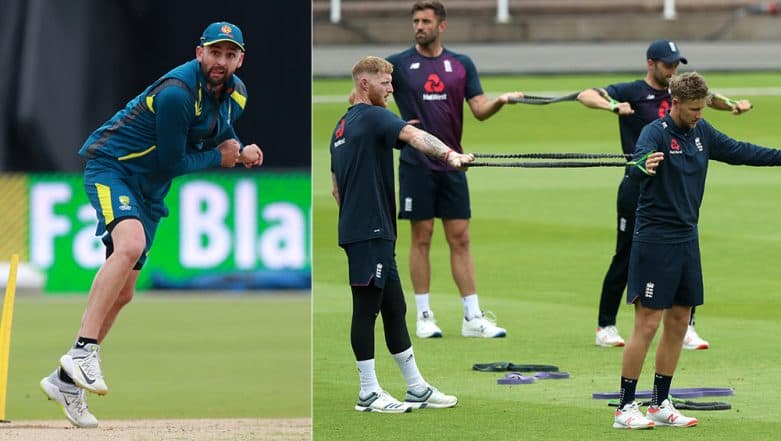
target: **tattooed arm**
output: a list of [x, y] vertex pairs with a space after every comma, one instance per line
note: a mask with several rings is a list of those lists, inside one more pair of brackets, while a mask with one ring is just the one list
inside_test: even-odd
[[401, 131], [399, 135], [399, 139], [427, 155], [445, 162], [454, 167], [459, 168], [475, 159], [473, 154], [460, 154], [450, 148], [437, 138], [429, 133], [410, 125], [406, 125]]

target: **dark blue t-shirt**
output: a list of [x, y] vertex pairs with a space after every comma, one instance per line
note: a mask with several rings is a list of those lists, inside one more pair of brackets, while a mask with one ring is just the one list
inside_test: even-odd
[[667, 89], [659, 90], [653, 88], [642, 79], [631, 82], [619, 83], [608, 86], [606, 90], [611, 97], [620, 102], [628, 102], [631, 106], [635, 113], [631, 115], [622, 116], [618, 117], [622, 149], [625, 154], [633, 154], [635, 150], [635, 145], [644, 126], [653, 121], [667, 115], [671, 105], [671, 98]]
[[641, 186], [634, 237], [633, 241], [660, 243], [677, 243], [697, 239], [697, 224], [704, 191], [709, 159], [737, 165], [747, 165], [762, 166], [781, 165], [781, 151], [735, 140], [720, 132], [703, 119], [692, 130], [683, 130], [675, 125], [670, 115], [648, 124], [640, 134], [635, 155], [636, 160], [653, 151], [664, 152], [664, 159], [657, 169], [655, 176], [648, 176], [635, 166], [630, 172], [633, 179], [641, 179]]
[[398, 138], [401, 130], [407, 123], [385, 108], [360, 103], [351, 106], [335, 127], [330, 143], [331, 163], [331, 170], [335, 177], [340, 199], [338, 227], [339, 244], [343, 245], [356, 242], [374, 239], [396, 240], [395, 200], [393, 148], [398, 147]]
[[[444, 48], [438, 57], [424, 57], [413, 47], [400, 53], [389, 56], [387, 60], [394, 65], [392, 83], [394, 90], [393, 97], [405, 122], [414, 119], [420, 120], [418, 127], [434, 135], [450, 147], [462, 153], [461, 140], [463, 124], [463, 105], [465, 100], [483, 93], [475, 65], [468, 56], [452, 52]], [[409, 146], [404, 146], [400, 157], [402, 161], [427, 167], [434, 170], [454, 170], [443, 162], [432, 159], [421, 152]]]

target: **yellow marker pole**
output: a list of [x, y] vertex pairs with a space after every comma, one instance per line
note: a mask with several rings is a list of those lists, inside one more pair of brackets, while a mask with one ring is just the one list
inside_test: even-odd
[[16, 281], [19, 258], [15, 253], [11, 259], [2, 312], [2, 316], [0, 319], [0, 422], [5, 422], [8, 375], [8, 371], [11, 328], [13, 316], [13, 310], [16, 287]]

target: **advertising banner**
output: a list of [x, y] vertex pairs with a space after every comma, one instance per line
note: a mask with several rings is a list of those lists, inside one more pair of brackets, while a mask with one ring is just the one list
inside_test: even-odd
[[[208, 173], [187, 175], [175, 179], [166, 200], [171, 215], [162, 219], [138, 283], [139, 288], [225, 289], [282, 288], [309, 289], [311, 282], [311, 177], [306, 172], [248, 172], [244, 173]], [[27, 176], [28, 254], [30, 263], [46, 274], [45, 292], [87, 292], [96, 271], [105, 260], [105, 248], [96, 234], [96, 216], [86, 197], [80, 174], [31, 174]]]

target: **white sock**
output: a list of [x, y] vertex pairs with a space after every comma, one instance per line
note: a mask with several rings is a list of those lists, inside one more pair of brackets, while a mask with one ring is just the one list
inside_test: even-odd
[[407, 382], [408, 386], [408, 389], [416, 388], [427, 385], [420, 372], [417, 367], [413, 352], [412, 345], [406, 350], [397, 354], [393, 354], [393, 357], [400, 369], [402, 374]]
[[375, 365], [375, 359], [370, 359], [368, 360], [356, 361], [359, 373], [361, 388], [360, 395], [365, 397], [374, 392], [380, 393], [381, 389], [376, 376]]
[[477, 293], [474, 293], [462, 298], [464, 307], [464, 315], [467, 320], [471, 320], [473, 318], [482, 316], [482, 312], [479, 305], [478, 297]]
[[415, 300], [417, 308], [417, 318], [422, 318], [422, 314], [426, 311], [430, 311], [429, 300], [429, 293], [424, 293], [422, 294], [415, 294]]

